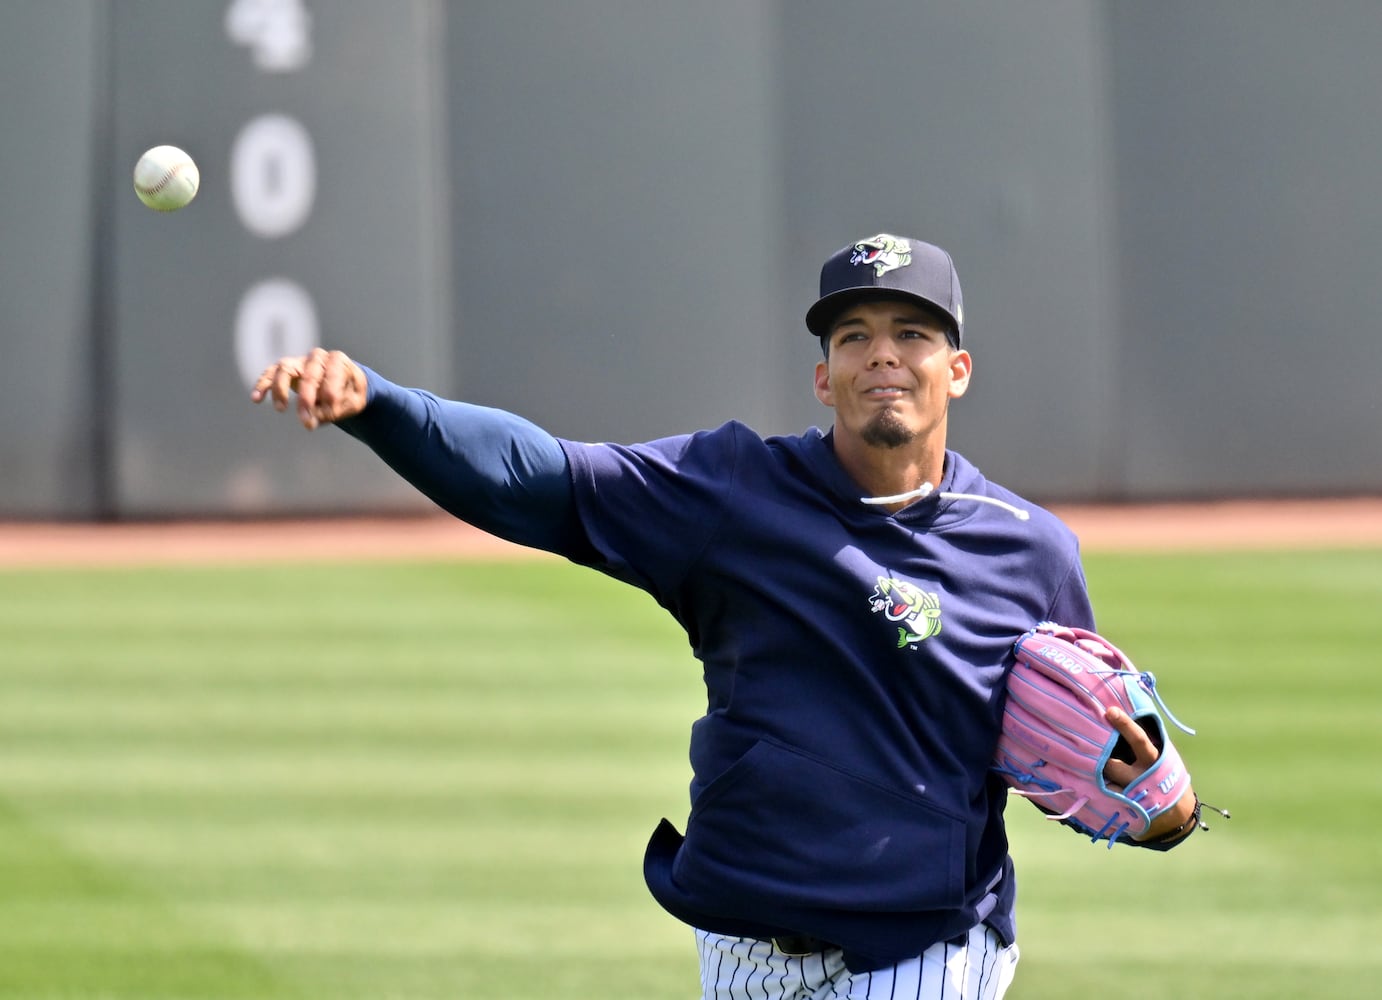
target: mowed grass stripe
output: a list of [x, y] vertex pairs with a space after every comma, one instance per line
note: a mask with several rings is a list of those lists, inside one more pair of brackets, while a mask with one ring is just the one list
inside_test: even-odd
[[237, 1000], [304, 998], [297, 982], [275, 970], [252, 950], [234, 945], [218, 928], [201, 926], [181, 918], [165, 894], [128, 876], [107, 858], [72, 850], [51, 830], [38, 827], [9, 803], [0, 804], [0, 995], [11, 997], [64, 998], [146, 997], [150, 1000], [178, 1000], [204, 995]]
[[[696, 980], [690, 934], [649, 900], [638, 873], [642, 845], [657, 816], [685, 817], [686, 733], [704, 700], [685, 640], [648, 597], [562, 562], [515, 564], [0, 572], [0, 856], [11, 858], [0, 900], [0, 997], [495, 997], [690, 996]], [[1090, 961], [1090, 936], [1169, 957], [1179, 996], [1369, 996], [1378, 965], [1364, 936], [1382, 917], [1371, 890], [1382, 871], [1365, 808], [1377, 786], [1375, 713], [1382, 678], [1369, 669], [1379, 630], [1369, 617], [1382, 595], [1382, 554], [1331, 552], [1088, 557], [1101, 628], [1157, 675], [1173, 710], [1202, 734], [1181, 739], [1204, 797], [1234, 807], [1235, 817], [1168, 858], [1094, 847], [1046, 823], [1019, 801], [1009, 807], [1020, 877], [1024, 960], [1013, 997], [1062, 997], [1122, 980], [1118, 960]]]
[[[515, 576], [508, 567], [423, 566], [225, 571], [39, 573], [5, 575], [0, 631], [13, 655], [0, 678], [0, 790], [71, 856], [149, 888], [185, 928], [148, 944], [150, 966], [174, 942], [212, 938], [256, 957], [292, 987], [313, 996], [549, 996], [624, 955], [649, 955], [675, 996], [695, 974], [688, 932], [659, 912], [642, 887], [637, 860], [657, 816], [685, 814], [686, 731], [698, 712], [698, 672], [685, 644], [647, 597], [563, 565]], [[104, 930], [135, 914], [91, 899], [95, 920], [37, 888], [0, 904], [0, 944], [28, 955], [91, 948], [113, 940]], [[83, 977], [21, 965], [0, 970], [0, 996], [98, 996]], [[147, 980], [115, 978], [102, 996], [152, 996]], [[236, 995], [234, 978], [209, 974], [194, 996]], [[140, 934], [125, 935], [137, 953]]]

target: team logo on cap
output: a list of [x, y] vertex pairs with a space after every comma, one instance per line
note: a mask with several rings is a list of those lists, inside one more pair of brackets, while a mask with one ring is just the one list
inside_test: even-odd
[[897, 649], [912, 646], [940, 633], [942, 627], [939, 594], [923, 591], [914, 584], [894, 578], [878, 576], [876, 588], [870, 600], [870, 610], [875, 613], [882, 613], [887, 620], [897, 624]]
[[911, 263], [911, 248], [909, 240], [886, 234], [880, 234], [855, 244], [850, 260], [853, 265], [871, 265], [877, 278], [888, 272]]

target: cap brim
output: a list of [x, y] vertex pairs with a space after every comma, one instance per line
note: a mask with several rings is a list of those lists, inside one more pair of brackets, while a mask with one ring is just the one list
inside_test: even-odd
[[899, 300], [916, 303], [934, 311], [952, 331], [958, 330], [954, 321], [943, 307], [931, 300], [906, 290], [875, 286], [864, 286], [838, 290], [823, 297], [810, 307], [805, 317], [806, 327], [816, 338], [827, 337], [837, 315], [849, 307], [862, 301]]

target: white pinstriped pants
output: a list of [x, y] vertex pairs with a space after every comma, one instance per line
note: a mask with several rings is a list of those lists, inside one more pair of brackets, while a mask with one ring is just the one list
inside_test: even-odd
[[770, 942], [750, 938], [728, 937], [697, 929], [703, 1000], [1000, 1000], [1011, 983], [1019, 955], [1017, 945], [1005, 947], [991, 928], [981, 924], [971, 929], [963, 943], [938, 942], [920, 956], [880, 970], [853, 974], [845, 967], [841, 951], [835, 950], [798, 957], [781, 955]]

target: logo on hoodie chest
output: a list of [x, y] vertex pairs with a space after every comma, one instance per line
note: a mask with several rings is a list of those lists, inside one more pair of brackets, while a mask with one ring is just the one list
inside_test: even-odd
[[894, 578], [878, 576], [876, 587], [870, 599], [870, 611], [881, 615], [896, 627], [896, 648], [912, 647], [940, 633], [942, 628], [940, 600], [937, 593], [924, 591], [914, 584]]

